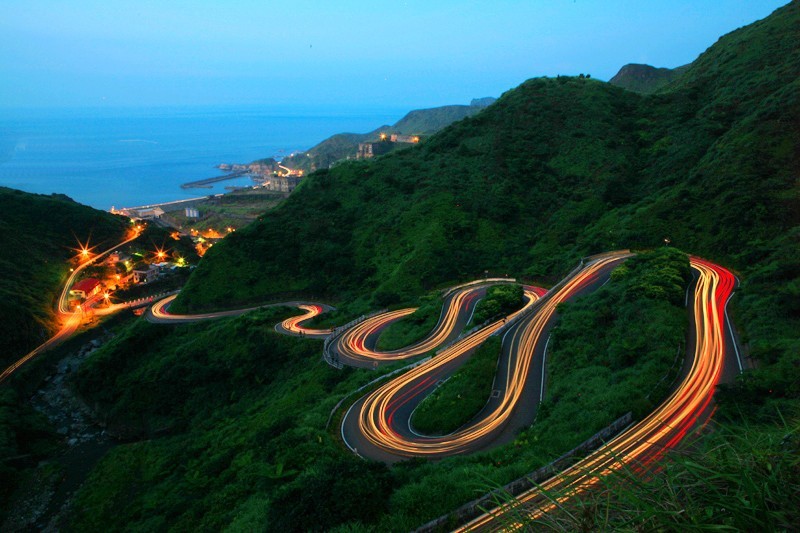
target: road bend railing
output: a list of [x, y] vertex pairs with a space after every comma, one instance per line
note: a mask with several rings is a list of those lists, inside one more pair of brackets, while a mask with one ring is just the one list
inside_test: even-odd
[[176, 290], [164, 292], [122, 302], [116, 305], [132, 308], [140, 307], [151, 304], [164, 298], [178, 293], [181, 289], [176, 289]]
[[345, 396], [334, 406], [329, 415], [325, 428], [328, 429], [335, 413], [345, 401], [377, 383], [398, 374], [414, 368], [423, 364], [431, 359], [431, 355], [426, 357], [380, 376], [359, 387]]
[[491, 283], [516, 283], [517, 280], [514, 278], [485, 278], [483, 279], [476, 280], [445, 289], [442, 293], [442, 298], [444, 298], [456, 291], [467, 287], [484, 284]]
[[550, 463], [487, 494], [466, 504], [452, 512], [435, 519], [418, 528], [414, 533], [431, 533], [437, 531], [453, 529], [452, 524], [464, 524], [485, 513], [487, 509], [495, 507], [501, 502], [509, 500], [537, 486], [561, 472], [574, 463], [580, 458], [596, 450], [630, 426], [633, 421], [632, 413], [628, 412], [624, 415], [579, 445]]
[[337, 339], [346, 331], [370, 318], [386, 312], [386, 308], [367, 315], [362, 315], [342, 326], [333, 328], [331, 334], [325, 338], [323, 348], [323, 359], [330, 365], [338, 369], [342, 369], [344, 365], [339, 360], [338, 354], [333, 348]]

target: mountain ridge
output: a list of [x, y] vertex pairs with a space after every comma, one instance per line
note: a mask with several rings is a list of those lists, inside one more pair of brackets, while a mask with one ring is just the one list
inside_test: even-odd
[[[412, 271], [417, 262], [429, 263], [428, 284], [490, 269], [508, 269], [536, 277], [562, 268], [582, 254], [623, 246], [655, 246], [665, 239], [708, 255], [733, 259], [743, 242], [761, 227], [784, 227], [791, 218], [793, 199], [774, 194], [791, 186], [790, 152], [752, 145], [731, 152], [730, 145], [744, 140], [743, 122], [747, 114], [775, 113], [781, 97], [768, 98], [794, 84], [789, 58], [797, 56], [791, 31], [771, 34], [760, 56], [723, 55], [731, 64], [727, 75], [706, 76], [706, 55], [721, 53], [712, 46], [668, 91], [643, 96], [595, 80], [575, 78], [533, 79], [508, 92], [484, 112], [445, 128], [422, 145], [372, 162], [348, 164], [311, 175], [282, 207], [223, 242], [198, 268], [195, 279], [214, 278], [214, 264], [218, 261], [223, 272], [240, 270], [223, 258], [223, 254], [244, 252], [238, 243], [263, 246], [262, 256], [271, 256], [276, 273], [242, 292], [252, 298], [269, 297], [268, 280], [284, 279], [277, 285], [315, 292], [341, 287], [333, 296], [350, 296], [357, 286], [374, 291], [393, 285], [407, 289], [386, 293], [400, 299], [424, 289]], [[775, 204], [769, 210], [736, 208], [734, 220], [717, 200], [735, 183], [755, 205]], [[219, 296], [206, 298], [191, 279], [179, 302], [191, 308], [203, 300], [220, 304]], [[779, 158], [770, 165], [783, 169], [776, 176], [741, 160], [744, 153], [760, 158]], [[285, 230], [266, 230], [271, 224], [304, 236], [295, 244], [266, 244]], [[788, 139], [783, 123], [764, 122], [762, 138]], [[747, 40], [758, 25], [733, 32], [718, 42]], [[725, 167], [737, 159], [749, 173], [734, 173]], [[796, 4], [790, 4], [775, 22], [797, 14]], [[570, 221], [572, 209], [581, 211], [581, 227]], [[472, 259], [462, 258], [461, 248], [476, 249]], [[355, 238], [345, 236], [341, 228], [353, 224]], [[749, 83], [739, 80], [753, 71], [760, 75]], [[382, 204], [367, 223], [365, 216], [375, 204]], [[696, 186], [700, 182], [717, 196], [703, 194]], [[316, 257], [326, 257], [326, 268], [316, 268]], [[784, 55], [780, 65], [770, 67], [776, 54]], [[313, 221], [301, 227], [287, 218]], [[676, 218], [675, 210], [689, 208], [685, 217]], [[547, 208], [531, 210], [531, 199]], [[294, 270], [304, 274], [287, 279], [286, 273]], [[448, 259], [437, 258], [437, 245]], [[303, 289], [297, 278], [310, 280]], [[531, 229], [508, 232], [511, 226]], [[308, 212], [311, 205], [323, 218]], [[488, 240], [474, 240], [485, 232]], [[504, 233], [504, 245], [495, 239]], [[716, 224], [707, 216], [716, 213]]]
[[355, 156], [359, 143], [378, 140], [381, 133], [407, 135], [430, 135], [454, 122], [475, 114], [495, 101], [492, 96], [472, 100], [471, 105], [448, 105], [414, 110], [410, 111], [393, 125], [383, 125], [367, 133], [338, 133], [322, 141], [306, 151], [297, 153], [283, 159], [284, 164], [307, 172], [319, 169], [327, 168], [335, 162]]
[[[495, 274], [555, 280], [587, 253], [625, 247], [663, 249], [667, 243], [737, 269], [742, 282], [730, 307], [746, 351], [760, 366], [717, 394], [712, 437], [677, 453], [695, 463], [696, 477], [676, 476], [669, 453], [656, 479], [625, 483], [621, 514], [613, 493], [588, 491], [577, 515], [582, 524], [554, 522], [569, 531], [598, 521], [597, 529], [634, 526], [658, 530], [724, 525], [739, 530], [791, 529], [798, 521], [796, 501], [800, 348], [799, 172], [800, 98], [796, 30], [800, 25], [800, 3], [793, 2], [758, 24], [730, 33], [707, 51], [688, 72], [656, 94], [644, 95], [586, 78], [533, 79], [508, 92], [484, 112], [454, 124], [416, 146], [364, 162], [349, 162], [313, 173], [281, 207], [215, 245], [183, 291], [180, 304], [202, 310], [294, 294], [324, 296], [342, 302], [340, 318], [415, 299], [420, 292], [441, 282]], [[576, 445], [574, 428], [616, 416], [606, 399], [620, 394], [620, 382], [593, 379], [619, 370], [625, 359], [651, 363], [658, 348], [667, 366], [685, 334], [679, 326], [670, 341], [651, 330], [666, 321], [645, 316], [636, 295], [666, 284], [669, 299], [682, 306], [685, 287], [657, 262], [619, 295], [613, 281], [580, 304], [561, 309], [563, 338], [572, 339], [571, 355], [559, 355], [557, 333], [548, 358], [548, 391], [537, 423], [493, 451], [430, 462], [410, 461], [391, 467], [362, 460], [342, 447], [337, 424], [327, 424], [337, 401], [371, 380], [375, 373], [333, 368], [319, 357], [320, 344], [309, 339], [278, 337], [273, 328], [282, 311], [265, 309], [203, 325], [170, 328], [138, 321], [88, 360], [77, 376], [78, 389], [112, 421], [128, 420], [139, 425], [147, 440], [118, 446], [103, 460], [76, 497], [71, 525], [77, 530], [124, 529], [300, 530], [304, 529], [409, 530], [474, 498], [477, 493], [530, 472]], [[656, 369], [625, 409], [644, 410], [662, 371]], [[565, 377], [561, 395], [556, 385], [559, 365]], [[682, 308], [674, 307], [678, 327], [686, 317]], [[574, 410], [547, 420], [558, 408]], [[742, 44], [760, 39], [755, 52]]]
[[690, 66], [689, 64], [672, 69], [652, 67], [651, 65], [630, 63], [625, 65], [610, 79], [608, 83], [631, 91], [643, 94], [651, 94], [668, 85], [686, 71]]

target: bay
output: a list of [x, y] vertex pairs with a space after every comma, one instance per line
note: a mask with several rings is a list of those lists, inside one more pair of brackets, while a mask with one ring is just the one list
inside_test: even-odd
[[368, 132], [382, 125], [396, 122], [405, 112], [396, 108], [332, 109], [269, 106], [253, 107], [225, 106], [199, 107], [32, 110], [0, 109], [0, 185], [37, 193], [63, 193], [77, 201], [101, 209], [137, 206], [225, 192], [224, 186], [249, 184], [249, 177], [215, 183], [212, 189], [181, 189], [180, 184], [223, 174], [215, 166], [221, 163], [245, 163], [265, 157], [281, 158], [293, 152], [307, 149], [333, 134], [343, 132]]

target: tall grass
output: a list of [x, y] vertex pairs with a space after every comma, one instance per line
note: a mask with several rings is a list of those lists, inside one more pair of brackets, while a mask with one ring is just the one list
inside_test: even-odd
[[[603, 478], [595, 489], [571, 499], [534, 521], [530, 517], [530, 509], [526, 509], [508, 494], [499, 496], [496, 503], [508, 506], [509, 510], [499, 521], [508, 528], [518, 523], [529, 530], [591, 531], [796, 531], [800, 525], [800, 420], [785, 421], [772, 426], [722, 423], [714, 424], [711, 434], [667, 455], [660, 463], [643, 475], [638, 465], [628, 465]], [[563, 494], [552, 492], [544, 494], [551, 503], [557, 501]]]

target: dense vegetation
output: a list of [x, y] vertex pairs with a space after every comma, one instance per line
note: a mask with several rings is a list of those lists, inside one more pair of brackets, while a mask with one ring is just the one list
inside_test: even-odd
[[[482, 113], [448, 127], [422, 145], [367, 162], [349, 163], [310, 176], [285, 204], [214, 250], [192, 277], [179, 303], [187, 309], [209, 309], [224, 301], [254, 301], [288, 289], [303, 294], [323, 292], [341, 301], [370, 295], [373, 307], [408, 301], [437, 284], [481, 276], [482, 272], [557, 279], [583, 255], [613, 249], [663, 247], [664, 241], [734, 268], [743, 282], [730, 308], [748, 355], [756, 361], [756, 368], [718, 395], [726, 431], [747, 440], [781, 422], [778, 413], [796, 422], [800, 408], [800, 337], [800, 191], [796, 177], [800, 174], [800, 38], [800, 3], [792, 2], [768, 18], [724, 36], [657, 94], [642, 95], [587, 78], [534, 79], [509, 92]], [[586, 430], [588, 420], [610, 415], [605, 403], [589, 404], [584, 412], [562, 412], [565, 406], [580, 405], [579, 390], [556, 384], [560, 365], [552, 359], [550, 397], [541, 408], [537, 424], [517, 441], [562, 451], [576, 431]], [[600, 341], [575, 346], [562, 334], [560, 344], [581, 364], [592, 366], [588, 391], [616, 397], [618, 383], [607, 375], [607, 356], [624, 362], [632, 356], [608, 329], [598, 337], [618, 348], [602, 350], [603, 360], [594, 360]], [[421, 502], [416, 517], [429, 516], [466, 498], [462, 486], [437, 473], [416, 482], [420, 494], [448, 493], [435, 504]], [[648, 322], [619, 310], [611, 312], [611, 286], [599, 293], [600, 304], [574, 310], [583, 321], [596, 325], [595, 313], [640, 327]], [[649, 345], [659, 365], [673, 362], [680, 339]], [[477, 468], [478, 459], [460, 477], [499, 480], [513, 470]], [[649, 388], [629, 397], [626, 407], [640, 413], [653, 399]], [[562, 331], [580, 328], [566, 316]], [[415, 477], [437, 469], [430, 465], [415, 471]], [[661, 370], [644, 368], [652, 380]], [[459, 459], [444, 463], [460, 469]], [[742, 469], [753, 464], [743, 457]]]
[[53, 365], [65, 357], [76, 353], [90, 342], [112, 334], [133, 316], [130, 312], [125, 311], [94, 322], [95, 327], [84, 329], [50, 351], [42, 353], [18, 369], [0, 388], [0, 515], [8, 519], [2, 525], [13, 529], [22, 526], [14, 519], [31, 519], [31, 515], [25, 515], [25, 510], [30, 508], [28, 499], [51, 492], [64, 476], [63, 468], [58, 459], [68, 449], [64, 437], [43, 414], [31, 407], [31, 398], [40, 388], [44, 379], [52, 374]]
[[[757, 369], [723, 390], [721, 414], [730, 413], [724, 430], [754, 441], [754, 432], [782, 426], [776, 408], [796, 427], [799, 400], [800, 328], [798, 244], [800, 208], [797, 184], [800, 160], [796, 139], [800, 137], [800, 3], [794, 1], [767, 19], [727, 35], [659, 93], [645, 96], [592, 80], [567, 78], [529, 80], [480, 114], [449, 127], [420, 146], [368, 162], [347, 164], [311, 176], [284, 205], [216, 250], [197, 271], [181, 304], [188, 308], [208, 308], [225, 299], [264, 297], [285, 286], [302, 293], [323, 290], [342, 300], [370, 293], [376, 307], [406, 300], [444, 280], [468, 279], [488, 270], [502, 274], [558, 277], [582, 255], [611, 249], [663, 246], [664, 241], [735, 268], [743, 281], [731, 308], [748, 354], [757, 361]], [[683, 337], [648, 330], [655, 319], [674, 325], [678, 319], [668, 304], [651, 302], [642, 307], [655, 318], [644, 322], [637, 309], [618, 300], [649, 299], [647, 284], [637, 293], [622, 272], [593, 299], [566, 307], [560, 334], [556, 334], [546, 401], [533, 428], [521, 434], [514, 446], [489, 454], [505, 465], [526, 464], [508, 457], [535, 444], [537, 452], [564, 450], [595, 421], [621, 414], [613, 405], [643, 413], [666, 385]], [[468, 498], [463, 487], [430, 465], [416, 469], [415, 489], [426, 496], [415, 516], [428, 517]], [[501, 480], [516, 467], [484, 469], [478, 456], [442, 462], [466, 479]], [[727, 473], [743, 469], [742, 478], [759, 475], [757, 450], [751, 447], [725, 465]], [[611, 376], [610, 364], [634, 363], [649, 385], [638, 389]], [[585, 395], [570, 385], [559, 385], [559, 374], [580, 374], [587, 382]], [[624, 336], [626, 329], [649, 331], [657, 340], [640, 345]], [[597, 332], [600, 319], [617, 325], [589, 338], [579, 335], [585, 326]], [[389, 517], [395, 513], [394, 501], [411, 489], [400, 486], [389, 500]], [[691, 493], [700, 505], [716, 505], [699, 488]], [[247, 282], [214, 290], [233, 273]], [[725, 523], [718, 512], [704, 512], [700, 522]], [[774, 499], [786, 506], [791, 482]], [[581, 404], [587, 396], [602, 395], [604, 401]], [[760, 507], [759, 512], [771, 512], [772, 504]], [[796, 466], [787, 475], [796, 481]]]
[[778, 15], [728, 35], [694, 62], [669, 90], [647, 97], [587, 78], [534, 79], [507, 93], [481, 113], [450, 126], [420, 146], [368, 162], [353, 162], [312, 174], [282, 206], [212, 250], [178, 302], [186, 309], [206, 309], [227, 301], [255, 301], [289, 288], [300, 293], [325, 293], [346, 300], [369, 291], [379, 306], [407, 299], [436, 284], [491, 272], [549, 276], [555, 280], [582, 255], [616, 248], [657, 246], [666, 238], [679, 247], [745, 269], [757, 262], [783, 261], [780, 251], [796, 244], [798, 205], [796, 186], [798, 119], [800, 112], [796, 4], [788, 5]]
[[[485, 453], [433, 462], [411, 461], [389, 468], [354, 460], [338, 443], [335, 429], [325, 429], [335, 401], [373, 377], [367, 372], [334, 370], [320, 361], [318, 341], [278, 337], [271, 328], [278, 315], [268, 311], [207, 325], [170, 328], [138, 322], [97, 354], [78, 376], [78, 387], [118, 434], [150, 439], [117, 447], [103, 460], [77, 498], [73, 526], [77, 529], [290, 529], [328, 528], [343, 524], [405, 531], [469, 500], [489, 484], [507, 482], [558, 456], [627, 410], [646, 412], [669, 382], [684, 333], [684, 312], [677, 306], [685, 281], [685, 259], [663, 245], [664, 240], [737, 269], [743, 281], [732, 310], [749, 354], [759, 366], [719, 395], [723, 442], [750, 441], [735, 458], [723, 451], [709, 463], [726, 479], [708, 486], [741, 488], [729, 473], [771, 491], [769, 500], [748, 500], [758, 514], [791, 504], [798, 477], [797, 464], [784, 456], [794, 452], [795, 430], [798, 415], [800, 348], [800, 271], [798, 175], [800, 168], [800, 3], [794, 1], [769, 18], [724, 37], [659, 94], [644, 96], [590, 79], [564, 78], [530, 80], [481, 113], [451, 126], [419, 146], [368, 162], [348, 163], [311, 175], [282, 206], [214, 247], [192, 277], [178, 304], [192, 310], [231, 306], [295, 293], [388, 305], [410, 300], [441, 283], [480, 277], [485, 272], [557, 278], [583, 255], [610, 249], [659, 247], [658, 251], [631, 261], [594, 295], [564, 307], [549, 359], [548, 396], [533, 425], [509, 444]], [[731, 522], [696, 476], [684, 492], [707, 523], [751, 526], [751, 522]], [[653, 501], [667, 501], [673, 485], [655, 485]], [[768, 436], [766, 456], [760, 455], [758, 433]]]
[[[0, 360], [3, 368], [49, 337], [55, 328], [54, 309], [56, 299], [71, 267], [76, 266], [78, 251], [86, 243], [95, 252], [103, 251], [121, 241], [130, 226], [128, 219], [80, 205], [62, 195], [37, 195], [0, 187], [0, 264], [4, 272], [0, 285], [0, 314], [3, 318], [0, 328], [3, 350]], [[29, 399], [47, 373], [46, 367], [82, 345], [92, 333], [79, 334], [52, 353], [40, 355], [20, 369], [0, 388], [0, 511], [4, 510], [14, 489], [50, 468], [58, 471], [52, 463], [47, 467], [37, 469], [37, 465], [50, 460], [63, 451], [63, 437], [57, 434], [46, 418], [31, 407]], [[157, 247], [184, 257], [191, 263], [196, 259], [191, 243], [174, 241], [164, 229], [149, 226], [142, 235], [125, 249], [135, 259], [152, 258]], [[102, 275], [108, 267], [92, 266], [85, 270], [86, 275]], [[106, 331], [108, 322], [104, 322], [101, 330]]]
[[80, 244], [88, 244], [100, 252], [121, 240], [128, 226], [127, 219], [81, 205], [62, 195], [36, 195], [0, 186], [0, 314], [3, 318], [0, 324], [3, 352], [0, 356], [0, 364], [3, 368], [46, 339], [54, 329], [54, 303], [70, 267], [69, 260], [76, 258]]
[[569, 78], [529, 80], [480, 114], [451, 126], [418, 147], [369, 162], [348, 164], [312, 175], [283, 206], [213, 250], [189, 282], [180, 302], [187, 309], [212, 308], [224, 301], [264, 299], [287, 288], [302, 294], [324, 292], [344, 300], [370, 292], [375, 306], [408, 299], [437, 283], [478, 276], [484, 271], [558, 277], [584, 254], [619, 248], [655, 247], [668, 238], [673, 244], [737, 269], [743, 283], [731, 308], [750, 354], [761, 365], [736, 387], [737, 395], [755, 400], [748, 411], [757, 411], [765, 396], [793, 404], [800, 393], [795, 373], [800, 347], [799, 269], [800, 205], [797, 182], [800, 160], [796, 140], [800, 134], [800, 5], [794, 1], [770, 17], [721, 38], [669, 86], [654, 95], [643, 96], [592, 80]]
[[519, 309], [525, 302], [523, 289], [521, 285], [496, 285], [488, 288], [486, 297], [479, 302], [476, 308], [471, 321], [471, 325], [480, 325], [492, 319], [507, 315]]
[[331, 164], [349, 157], [355, 157], [359, 143], [377, 141], [381, 133], [389, 134], [394, 133], [405, 135], [427, 135], [432, 134], [459, 120], [477, 113], [491, 102], [485, 99], [477, 99], [475, 105], [452, 105], [426, 109], [412, 110], [392, 126], [384, 125], [370, 132], [362, 134], [352, 133], [341, 133], [331, 136], [307, 151], [284, 158], [281, 163], [292, 168], [298, 168], [308, 171], [328, 168]]
[[385, 351], [399, 349], [410, 345], [426, 337], [436, 325], [442, 312], [442, 299], [436, 294], [432, 293], [419, 298], [419, 308], [410, 315], [391, 324], [382, 331], [377, 342], [377, 349]]
[[[116, 447], [97, 469], [78, 499], [72, 526], [78, 530], [143, 528], [220, 529], [229, 524], [235, 529], [248, 530], [268, 518], [274, 530], [323, 528], [350, 520], [374, 521], [385, 508], [391, 477], [386, 467], [368, 464], [344, 452], [324, 427], [330, 410], [344, 393], [373, 378], [372, 374], [335, 370], [320, 360], [320, 342], [280, 336], [273, 329], [275, 322], [296, 310], [270, 309], [210, 324], [173, 326], [154, 325], [141, 320], [96, 353], [81, 370], [76, 383], [80, 391], [106, 414], [110, 431], [130, 437], [144, 435], [157, 438]], [[369, 496], [370, 506], [362, 505]]]
[[662, 68], [658, 68], [643, 64], [629, 64], [622, 67], [618, 73], [608, 81], [611, 84], [632, 91], [644, 94], [651, 94], [666, 86], [684, 72], [688, 69], [689, 65], [682, 66], [674, 69]]
[[428, 435], [443, 435], [451, 433], [464, 425], [475, 417], [485, 405], [491, 393], [502, 339], [495, 337], [491, 337], [477, 349], [464, 365], [452, 377], [436, 388], [434, 392], [421, 402], [413, 414], [411, 421], [416, 430]]
[[17, 391], [9, 387], [2, 387], [0, 391], [0, 510], [4, 510], [9, 497], [18, 484], [24, 471], [36, 465], [37, 462], [48, 457], [57, 450], [57, 436], [44, 415], [36, 411], [22, 399]]
[[[690, 278], [687, 256], [676, 250], [665, 248], [636, 256], [614, 271], [611, 284], [590, 297], [560, 306], [561, 321], [554, 333], [550, 360], [548, 367], [553, 384], [542, 408], [545, 413], [554, 408], [560, 411], [581, 398], [592, 398], [594, 403], [580, 412], [559, 414], [558, 420], [575, 417], [588, 424], [598, 420], [612, 420], [621, 405], [627, 404], [638, 416], [647, 413], [673, 383], [666, 370], [679, 371], [686, 323], [683, 300], [686, 284]], [[481, 346], [462, 368], [419, 405], [411, 419], [416, 429], [431, 434], [445, 434], [453, 431], [469, 421], [483, 408], [491, 391], [500, 349], [500, 339], [492, 337]], [[637, 398], [622, 384], [612, 386], [612, 379], [627, 379], [632, 372], [654, 386], [644, 398]], [[498, 287], [507, 290], [521, 287], [512, 285]], [[576, 381], [582, 384], [578, 390], [573, 386]]]
[[407, 135], [415, 135], [432, 134], [461, 119], [474, 115], [483, 109], [483, 105], [450, 105], [433, 108], [417, 110], [412, 110], [396, 123], [392, 127], [390, 132]]
[[[670, 248], [662, 248], [653, 252], [639, 254], [614, 271], [610, 282], [591, 296], [559, 306], [560, 321], [553, 333], [548, 360], [548, 377], [547, 395], [540, 408], [540, 412], [561, 411], [587, 395], [595, 399], [590, 406], [565, 416], [559, 416], [563, 432], [569, 433], [594, 420], [620, 416], [619, 407], [623, 405], [638, 418], [650, 412], [666, 394], [683, 362], [687, 321], [684, 300], [685, 289], [691, 277], [687, 255]], [[633, 394], [621, 380], [631, 380], [631, 373], [636, 373], [636, 379], [648, 384], [648, 390]], [[571, 377], [558, 380], [558, 376]]]
[[[800, 490], [800, 450], [799, 425], [794, 423], [775, 425], [756, 424], [744, 432], [728, 425], [714, 426], [714, 432], [698, 444], [668, 456], [657, 476], [645, 479], [632, 469], [619, 470], [610, 476], [603, 485], [583, 498], [571, 500], [559, 511], [548, 514], [535, 524], [536, 528], [560, 531], [696, 531], [714, 529], [736, 531], [793, 531], [800, 522], [800, 508], [797, 504], [797, 495]], [[519, 519], [525, 524], [530, 520], [516, 512], [508, 521]]]
[[[339, 399], [374, 377], [372, 372], [332, 369], [320, 359], [320, 342], [280, 336], [271, 328], [287, 311], [266, 310], [209, 324], [171, 327], [139, 321], [92, 356], [78, 373], [77, 384], [84, 396], [105, 414], [110, 430], [129, 437], [145, 434], [149, 440], [117, 446], [99, 465], [77, 498], [72, 524], [76, 529], [157, 529], [165, 527], [216, 530], [229, 525], [234, 530], [266, 529], [275, 531], [325, 529], [344, 524], [406, 531], [473, 498], [484, 483], [505, 483], [558, 456], [628, 410], [631, 403], [649, 393], [655, 378], [668, 372], [673, 359], [672, 349], [651, 355], [638, 351], [619, 366], [602, 372], [607, 383], [597, 394], [571, 395], [563, 401], [551, 400], [534, 427], [521, 433], [515, 442], [485, 453], [435, 462], [409, 461], [391, 469], [354, 458], [338, 442], [338, 427], [325, 428], [331, 410]], [[682, 293], [680, 273], [686, 259], [671, 249], [644, 256], [602, 291], [621, 298], [621, 317], [640, 311], [642, 319], [654, 323], [664, 318], [662, 305], [673, 309], [680, 319], [663, 321], [653, 328], [652, 346], [684, 337], [684, 310], [669, 303], [674, 290]], [[551, 372], [552, 391], [570, 391], [574, 374], [591, 363], [566, 360]], [[620, 327], [619, 331], [630, 345], [643, 332]], [[499, 346], [491, 343], [487, 349], [493, 371]], [[640, 291], [653, 283], [666, 290]], [[658, 281], [658, 273], [670, 273], [668, 282]], [[555, 349], [553, 359], [561, 359], [563, 354]]]

